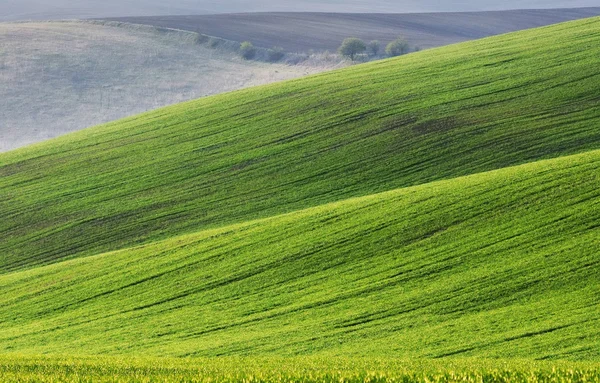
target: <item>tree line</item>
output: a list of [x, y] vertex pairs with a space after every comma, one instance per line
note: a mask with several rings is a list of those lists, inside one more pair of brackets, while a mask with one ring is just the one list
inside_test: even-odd
[[[380, 56], [381, 50], [381, 44], [378, 40], [374, 40], [368, 43], [366, 43], [362, 40], [358, 38], [346, 38], [338, 50], [340, 54], [349, 58], [354, 61], [356, 57], [365, 53], [372, 57]], [[410, 48], [408, 43], [404, 38], [400, 37], [386, 45], [385, 50], [385, 54], [390, 57], [398, 56], [409, 53]]]
[[[384, 55], [391, 57], [395, 57], [409, 53], [410, 47], [408, 43], [402, 36], [393, 41], [389, 42], [382, 52], [382, 44], [376, 39], [367, 43], [358, 38], [346, 38], [342, 43], [338, 50], [338, 54], [350, 58], [353, 62], [357, 57], [366, 53], [369, 57], [376, 57]], [[243, 41], [239, 47], [239, 53], [244, 59], [251, 60], [255, 58], [257, 54], [257, 49], [250, 41]], [[282, 48], [276, 47], [271, 49], [267, 49], [267, 61], [272, 62], [276, 62], [282, 59], [286, 55]], [[414, 50], [418, 51], [420, 49], [416, 46]]]

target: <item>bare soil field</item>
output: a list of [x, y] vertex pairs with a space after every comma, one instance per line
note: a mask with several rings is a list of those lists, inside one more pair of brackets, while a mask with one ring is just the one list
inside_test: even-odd
[[430, 48], [499, 34], [572, 20], [600, 15], [600, 8], [571, 9], [522, 10], [491, 12], [437, 13], [405, 14], [351, 14], [329, 13], [256, 13], [184, 16], [140, 17], [117, 18], [113, 20], [192, 31], [235, 41], [249, 41], [258, 46], [269, 48], [276, 46], [290, 52], [305, 52], [311, 50], [336, 50], [345, 37], [357, 37], [367, 40], [379, 40], [384, 43], [403, 35], [413, 47]]
[[323, 66], [270, 64], [244, 60], [232, 52], [210, 48], [197, 44], [195, 33], [159, 31], [149, 26], [132, 27], [104, 25], [88, 22], [49, 22], [45, 23], [0, 23], [0, 151], [5, 151], [77, 130], [163, 106], [209, 95], [297, 77], [327, 69]]
[[450, 1], [428, 0], [308, 0], [268, 0], [258, 1], [236, 0], [171, 0], [167, 1], [155, 0], [2, 0], [0, 4], [0, 21], [33, 20], [80, 18], [98, 18], [132, 16], [185, 15], [254, 12], [314, 12], [363, 13], [367, 12], [378, 13], [460, 12], [471, 11], [489, 11], [494, 10], [592, 7], [599, 5], [598, 0], [507, 0], [501, 1], [493, 0], [470, 0]]

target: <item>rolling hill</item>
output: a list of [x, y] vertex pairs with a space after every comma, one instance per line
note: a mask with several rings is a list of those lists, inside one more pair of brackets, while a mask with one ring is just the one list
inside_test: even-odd
[[3, 255], [0, 266], [3, 273], [163, 240], [179, 235], [259, 219], [355, 197], [596, 149], [600, 146], [598, 95], [599, 73], [595, 67], [600, 48], [600, 18], [593, 18], [451, 46], [293, 81], [234, 92], [169, 107], [0, 155], [0, 251]]
[[300, 355], [423, 358], [454, 356], [586, 360], [600, 360], [600, 170], [600, 150], [543, 161], [341, 201], [286, 214], [181, 236], [150, 244], [0, 276], [0, 351], [31, 354], [196, 356], [271, 355], [280, 357]]
[[0, 23], [0, 152], [9, 150], [102, 123], [133, 115], [160, 107], [204, 96], [297, 77], [331, 68], [325, 64], [320, 66], [308, 65], [296, 66], [260, 63], [241, 59], [237, 54], [223, 49], [213, 49], [205, 44], [199, 44], [195, 33], [164, 31], [145, 26], [124, 26], [114, 23], [66, 22], [45, 23]]
[[485, 39], [183, 103], [0, 154], [0, 380], [30, 382], [281, 382], [285, 381], [322, 382], [596, 382], [600, 376], [600, 77], [598, 70], [600, 17]]
[[[575, 9], [433, 14], [347, 14], [271, 13], [229, 15], [120, 18], [115, 21], [69, 22], [5, 23], [0, 24], [0, 152], [6, 151], [106, 122], [115, 120], [160, 107], [205, 96], [297, 77], [349, 65], [341, 58], [326, 54], [317, 54], [297, 65], [284, 65], [300, 59], [298, 55], [277, 64], [271, 64], [242, 60], [235, 51], [239, 41], [250, 39], [257, 45], [267, 47], [280, 46], [289, 51], [335, 50], [343, 38], [353, 34], [366, 39], [380, 39], [383, 43], [405, 33], [412, 47], [416, 45], [426, 48], [530, 27], [600, 14], [600, 8]], [[225, 39], [219, 47], [213, 47], [208, 39], [203, 43], [196, 32]], [[153, 25], [132, 25], [121, 21]], [[176, 28], [180, 30], [167, 30], [163, 27]]]
[[311, 50], [322, 51], [336, 51], [346, 37], [358, 37], [366, 41], [377, 40], [384, 44], [401, 36], [405, 37], [413, 47], [428, 48], [440, 46], [531, 28], [600, 15], [600, 8], [574, 8], [572, 9], [547, 9], [486, 12], [398, 14], [305, 13], [260, 13], [178, 16], [107, 18], [111, 20], [191, 31], [235, 41], [250, 41], [265, 48], [280, 47], [289, 52], [307, 52]]

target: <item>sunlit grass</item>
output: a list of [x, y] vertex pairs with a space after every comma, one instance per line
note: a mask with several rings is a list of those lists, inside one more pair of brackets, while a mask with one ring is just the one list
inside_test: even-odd
[[511, 382], [532, 382], [591, 383], [600, 381], [600, 365], [596, 363], [537, 362], [518, 360], [485, 360], [477, 359], [439, 360], [402, 360], [379, 358], [303, 357], [283, 358], [232, 358], [186, 359], [114, 358], [0, 356], [0, 380], [25, 383], [52, 383], [109, 382], [113, 383], [170, 382], [208, 383], [212, 382], [235, 383], [281, 383], [285, 382], [314, 383], [382, 383]]
[[[175, 106], [0, 156], [0, 352], [12, 355], [0, 357], [0, 381], [131, 382], [165, 381], [334, 382], [597, 382], [600, 353], [600, 150], [597, 56], [600, 51], [600, 19], [592, 19], [459, 45], [282, 84], [244, 91]], [[24, 355], [68, 355], [61, 357], [32, 357]], [[185, 359], [151, 359], [147, 357], [179, 357]]]
[[288, 356], [327, 352], [342, 355], [415, 357], [419, 358], [457, 356], [591, 360], [599, 359], [600, 320], [599, 293], [600, 151], [544, 161], [342, 201], [287, 214], [195, 233], [112, 253], [78, 259], [21, 272], [0, 275], [0, 352], [117, 354], [171, 356], [269, 355]]

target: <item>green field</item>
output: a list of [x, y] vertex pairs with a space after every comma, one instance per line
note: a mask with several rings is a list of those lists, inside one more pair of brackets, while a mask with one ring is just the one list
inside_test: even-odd
[[272, 355], [341, 355], [419, 357], [470, 356], [587, 360], [600, 360], [600, 257], [600, 150], [583, 154], [545, 161], [343, 201], [283, 215], [210, 230], [121, 251], [77, 259], [27, 271], [0, 275], [0, 352], [121, 354], [171, 356]]
[[0, 381], [187, 381], [486, 382], [491, 381], [600, 382], [600, 45], [600, 17], [437, 49], [275, 85], [245, 90], [174, 106], [0, 155]]
[[12, 271], [75, 257], [100, 253], [182, 234], [301, 209], [353, 197], [564, 155], [600, 148], [599, 95], [600, 18], [593, 18], [424, 52], [290, 82], [201, 99], [74, 134], [0, 156], [0, 232], [2, 236], [0, 270]]

